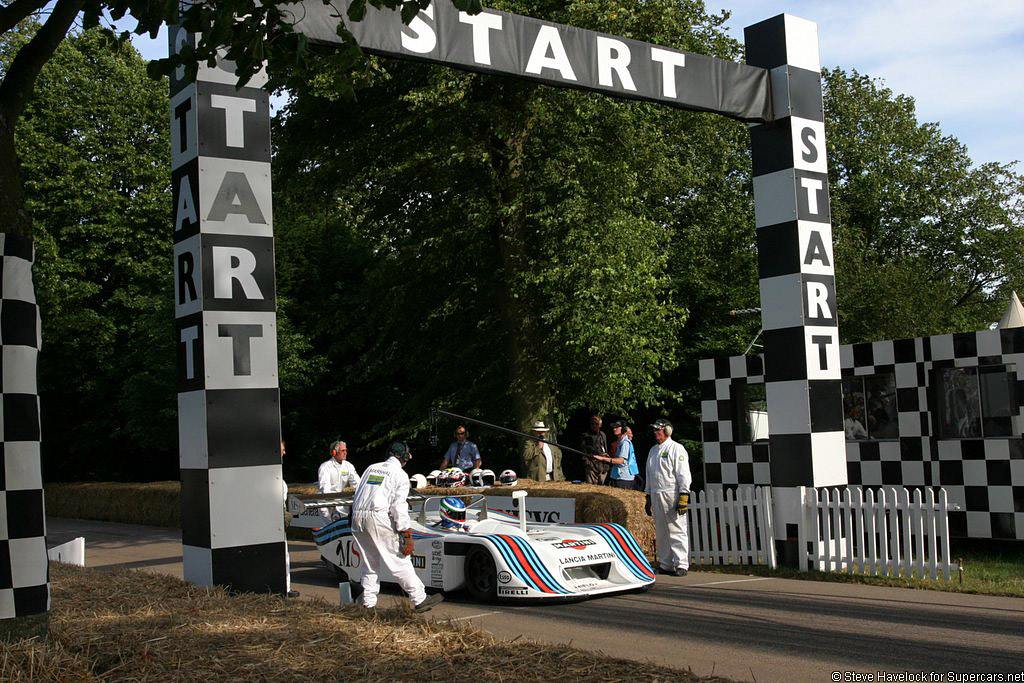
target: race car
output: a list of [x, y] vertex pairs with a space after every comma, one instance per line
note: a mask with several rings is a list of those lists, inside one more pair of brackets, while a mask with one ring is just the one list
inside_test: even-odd
[[[461, 496], [465, 520], [454, 529], [442, 516], [442, 509], [452, 497], [409, 495], [414, 545], [412, 564], [426, 587], [448, 592], [464, 589], [475, 599], [487, 602], [502, 600], [574, 600], [610, 593], [647, 589], [655, 580], [654, 571], [633, 537], [622, 525], [611, 523], [575, 524], [526, 523], [526, 491], [514, 492], [522, 518], [486, 508], [486, 499], [481, 493]], [[361, 581], [364, 570], [360, 548], [353, 538], [347, 515], [312, 532], [324, 562], [335, 570], [340, 580]], [[301, 508], [332, 505], [348, 510], [338, 499], [296, 501], [292, 505], [294, 515]], [[384, 567], [380, 571], [381, 581], [395, 581]]]

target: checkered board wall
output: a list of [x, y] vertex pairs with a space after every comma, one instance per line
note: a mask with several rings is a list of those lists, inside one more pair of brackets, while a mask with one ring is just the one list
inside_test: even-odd
[[[895, 374], [899, 432], [898, 439], [846, 441], [846, 454], [849, 484], [875, 488], [895, 485], [909, 488], [942, 487], [961, 510], [950, 513], [950, 526], [955, 537], [1024, 539], [1024, 331], [1024, 327], [857, 344], [840, 347], [842, 377]], [[764, 383], [763, 356], [738, 356], [700, 362], [705, 481], [708, 486], [771, 485], [768, 442], [738, 443], [735, 401], [740, 385]], [[938, 439], [935, 426], [936, 397], [932, 370], [954, 367], [975, 367], [1005, 364], [1015, 375], [1015, 405], [1012, 410], [1012, 438]]]
[[49, 607], [48, 569], [45, 542], [45, 518], [40, 456], [40, 426], [36, 371], [40, 340], [40, 320], [32, 280], [33, 244], [31, 240], [0, 233], [0, 371], [0, 532], [0, 620], [46, 612]]

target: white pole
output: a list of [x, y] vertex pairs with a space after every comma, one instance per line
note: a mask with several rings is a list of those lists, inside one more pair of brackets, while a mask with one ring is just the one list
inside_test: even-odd
[[527, 518], [525, 499], [529, 494], [524, 490], [513, 491], [512, 495], [513, 501], [518, 500], [519, 521], [521, 533], [526, 534], [526, 516]]

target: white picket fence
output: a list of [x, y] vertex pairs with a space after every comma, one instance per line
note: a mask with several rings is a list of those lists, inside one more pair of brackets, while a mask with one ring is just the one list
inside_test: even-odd
[[689, 505], [688, 522], [689, 556], [691, 565], [710, 564], [758, 564], [776, 568], [776, 558], [772, 527], [772, 503], [770, 487], [755, 487], [746, 486], [739, 488], [735, 494], [732, 489], [703, 491], [693, 494]]
[[945, 490], [940, 488], [938, 497], [930, 487], [922, 497], [921, 489], [915, 489], [912, 497], [906, 488], [881, 488], [876, 496], [873, 490], [856, 487], [817, 490], [801, 487], [801, 495], [805, 507], [804, 522], [799, 525], [800, 571], [807, 571], [809, 567], [822, 571], [830, 571], [936, 579], [941, 574], [947, 581], [956, 567], [950, 557], [949, 544], [948, 511], [957, 510], [959, 506], [949, 504]]

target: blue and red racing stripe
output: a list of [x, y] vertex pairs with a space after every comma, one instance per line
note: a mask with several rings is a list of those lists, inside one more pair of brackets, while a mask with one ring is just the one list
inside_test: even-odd
[[313, 531], [313, 540], [319, 545], [321, 545], [351, 533], [350, 520], [347, 518], [343, 518]]
[[573, 593], [559, 583], [544, 566], [529, 543], [523, 539], [509, 535], [484, 535], [480, 537], [487, 539], [493, 544], [513, 573], [524, 583], [537, 591], [554, 595], [559, 594], [565, 595]]
[[630, 533], [621, 525], [612, 523], [604, 524], [582, 524], [573, 526], [591, 529], [600, 534], [623, 564], [640, 580], [651, 580], [655, 578], [654, 572], [645, 555], [640, 549]]
[[487, 508], [489, 514], [493, 514], [499, 517], [504, 517], [508, 521], [513, 521], [518, 522], [519, 518], [506, 512], [502, 510], [491, 508]]

